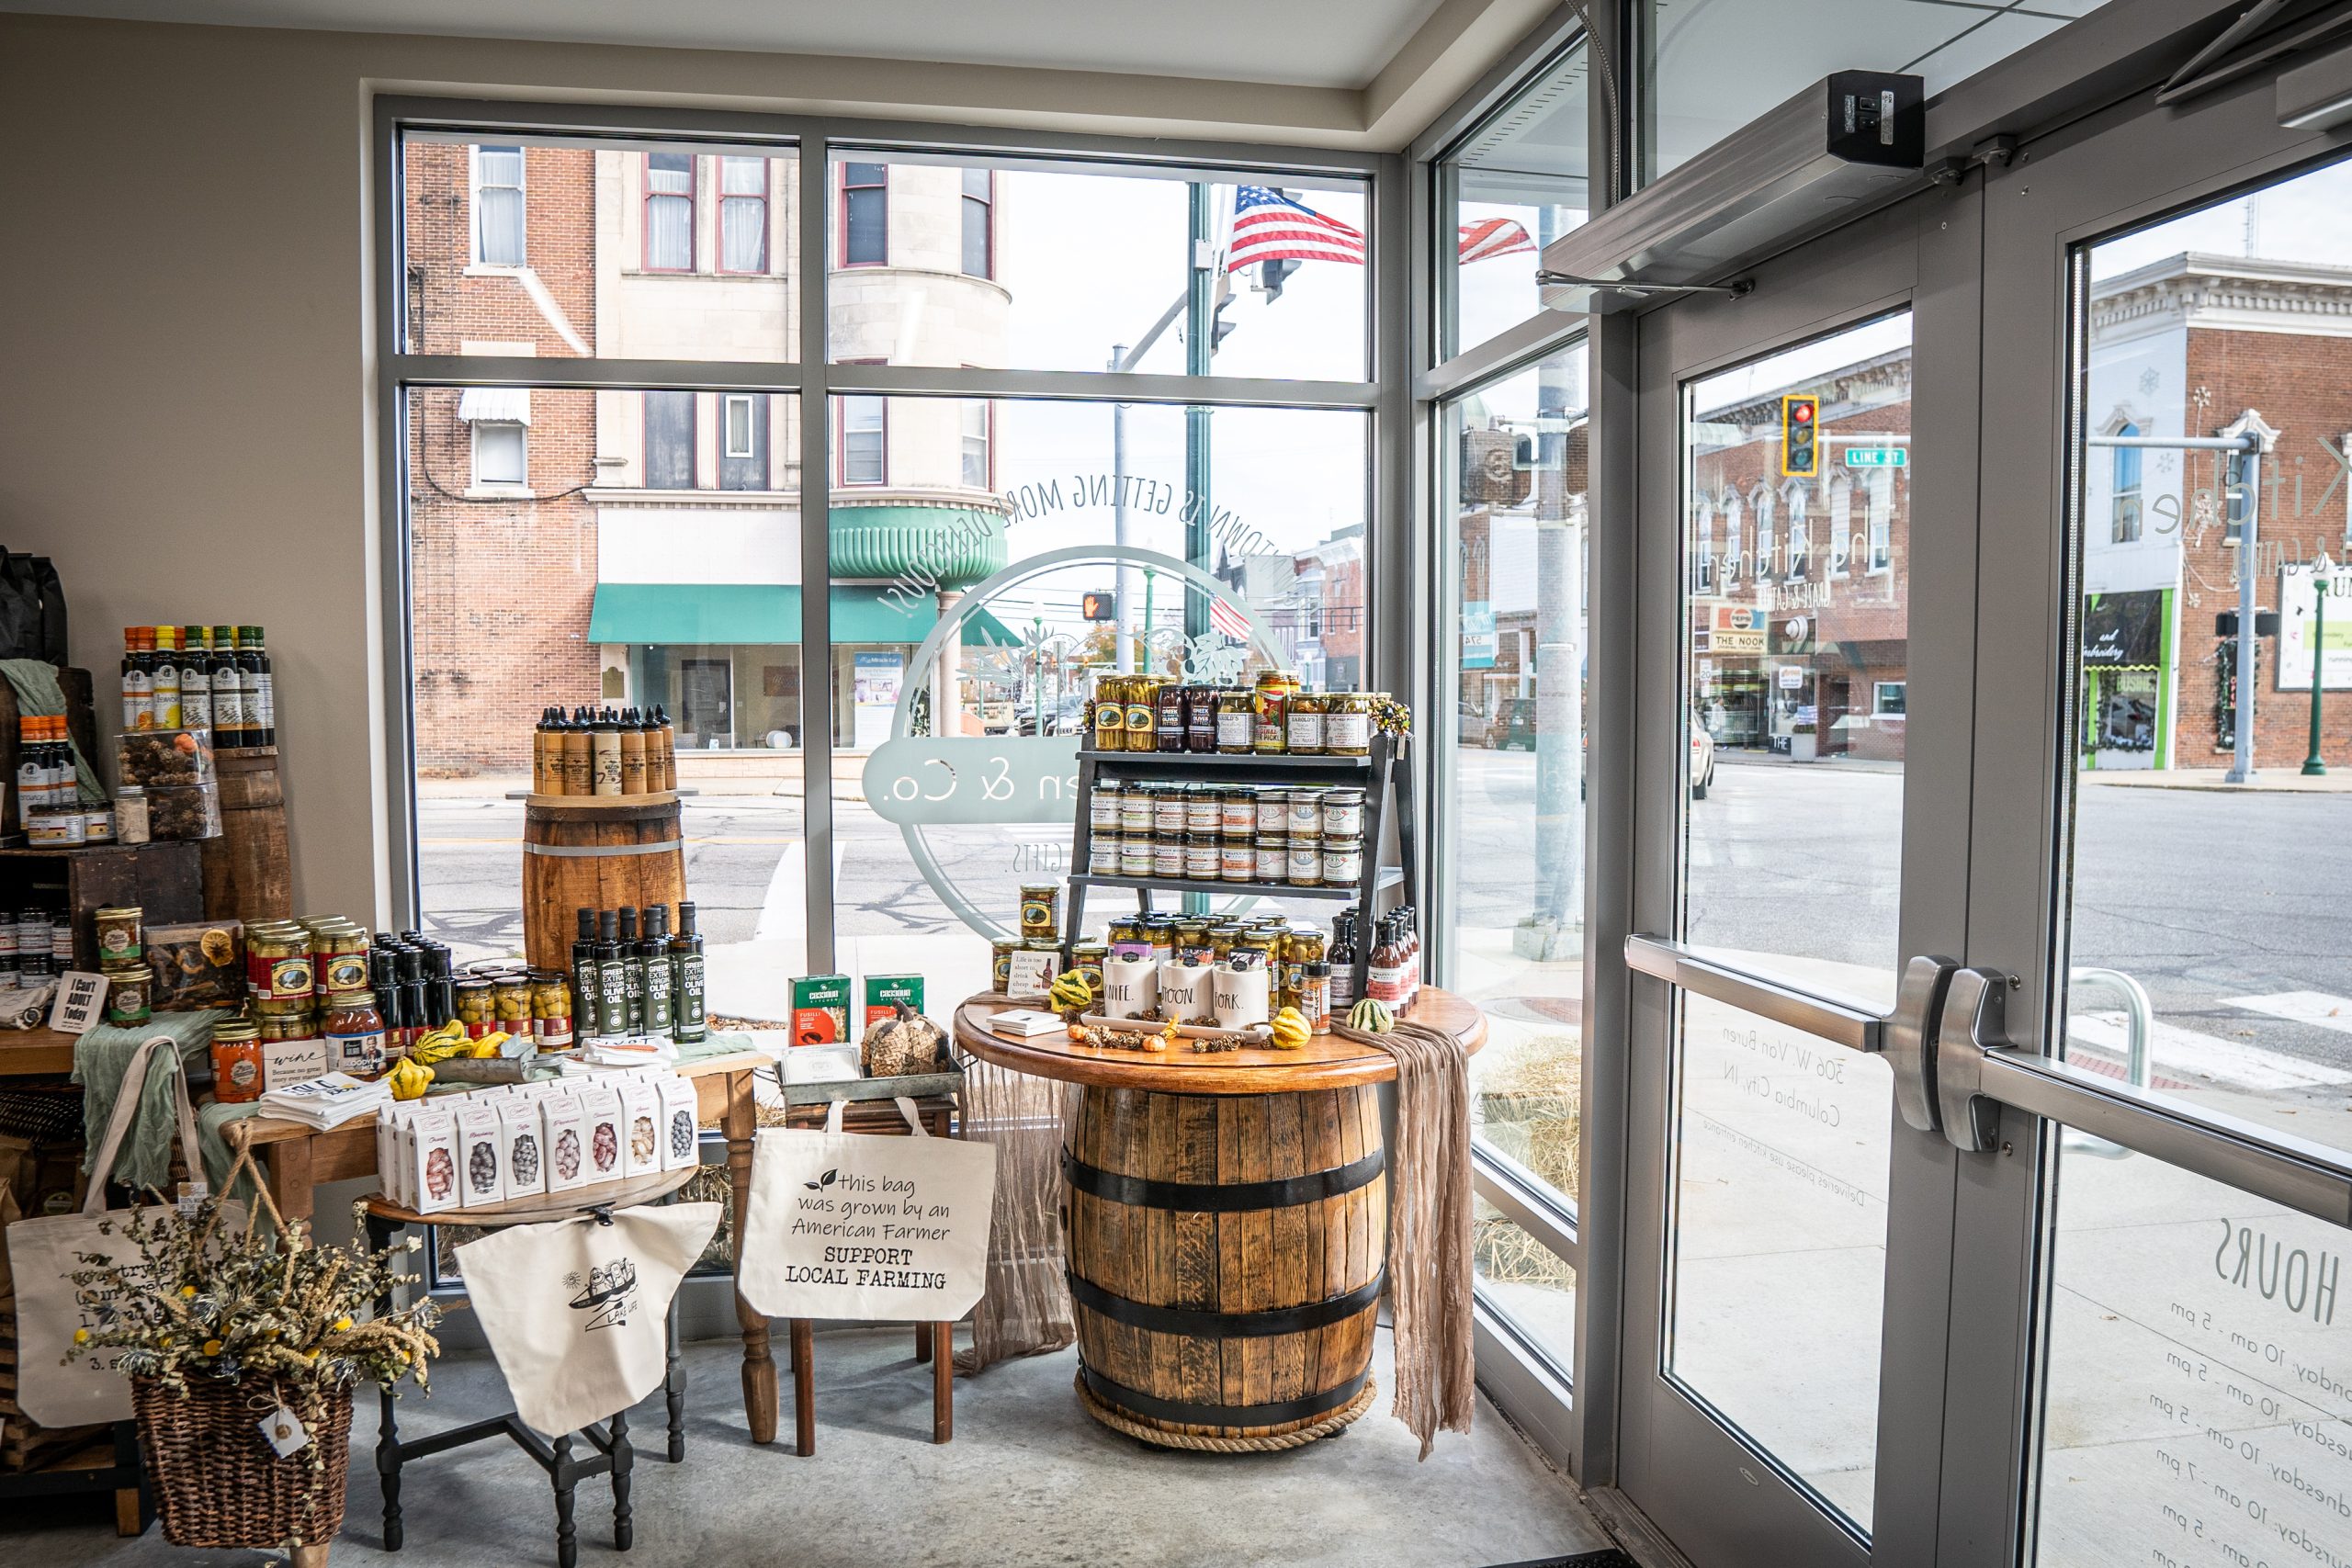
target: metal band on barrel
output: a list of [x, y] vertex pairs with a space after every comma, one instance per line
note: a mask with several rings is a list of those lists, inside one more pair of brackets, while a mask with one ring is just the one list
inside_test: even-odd
[[1339, 1297], [1287, 1307], [1248, 1312], [1172, 1307], [1139, 1302], [1115, 1293], [1069, 1270], [1065, 1273], [1073, 1302], [1119, 1324], [1143, 1330], [1215, 1339], [1263, 1337], [1309, 1331], [1345, 1320], [1376, 1304], [1385, 1282], [1385, 1265], [1365, 1284]]
[[1371, 1372], [1370, 1367], [1333, 1389], [1291, 1401], [1252, 1405], [1204, 1404], [1169, 1400], [1125, 1387], [1081, 1364], [1080, 1372], [1089, 1389], [1107, 1404], [1132, 1414], [1170, 1423], [1216, 1427], [1261, 1427], [1311, 1420], [1350, 1404], [1362, 1390]]
[[554, 858], [601, 858], [641, 855], [681, 851], [684, 840], [673, 840], [601, 846], [558, 846], [524, 842], [522, 848], [525, 853]]
[[1378, 1150], [1348, 1165], [1285, 1179], [1240, 1183], [1189, 1183], [1157, 1180], [1104, 1170], [1086, 1163], [1066, 1149], [1063, 1154], [1064, 1175], [1072, 1189], [1123, 1205], [1196, 1213], [1228, 1213], [1263, 1210], [1310, 1202], [1358, 1190], [1379, 1178], [1385, 1168], [1385, 1150]]

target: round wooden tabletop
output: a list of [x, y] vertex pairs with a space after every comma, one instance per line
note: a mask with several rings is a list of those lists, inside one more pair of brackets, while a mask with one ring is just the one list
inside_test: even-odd
[[[1144, 1053], [1080, 1045], [1060, 1032], [1022, 1040], [990, 1031], [986, 1021], [999, 1007], [969, 1003], [956, 1010], [954, 1032], [958, 1044], [985, 1061], [1035, 1076], [1094, 1086], [1204, 1095], [1273, 1094], [1339, 1088], [1394, 1079], [1396, 1060], [1385, 1051], [1330, 1034], [1318, 1034], [1296, 1051], [1245, 1049], [1214, 1053], [1194, 1052], [1182, 1043], [1166, 1053]], [[1484, 1043], [1487, 1028], [1482, 1011], [1463, 998], [1426, 986], [1405, 1018], [1454, 1033], [1473, 1055]]]

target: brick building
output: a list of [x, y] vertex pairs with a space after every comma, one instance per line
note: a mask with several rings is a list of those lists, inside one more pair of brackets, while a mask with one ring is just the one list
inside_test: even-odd
[[1476, 412], [1459, 436], [1455, 533], [1462, 609], [1456, 717], [1462, 744], [1532, 748], [1543, 721], [1538, 715], [1540, 649], [1547, 644], [1573, 649], [1574, 681], [1556, 684], [1550, 726], [1573, 739], [1580, 708], [1586, 609], [1582, 586], [1588, 555], [1589, 427], [1583, 409], [1570, 405], [1578, 389], [1564, 366], [1549, 361], [1537, 368], [1536, 419], [1526, 428], [1507, 417]]
[[[692, 770], [743, 753], [797, 750], [804, 660], [798, 645], [802, 459], [796, 400], [760, 392], [515, 389], [424, 390], [411, 401], [409, 480], [418, 760], [428, 773], [526, 767], [531, 727], [544, 706], [603, 703], [667, 706]], [[405, 309], [410, 344], [420, 353], [697, 361], [797, 359], [796, 161], [731, 152], [480, 145], [419, 140], [405, 146]], [[970, 519], [998, 517], [994, 405], [982, 401], [844, 397], [834, 404], [828, 552], [837, 747], [863, 746], [938, 610], [1005, 561], [1003, 531], [974, 530]], [[835, 169], [831, 355], [842, 361], [1001, 365], [1011, 296], [993, 277], [1001, 200], [988, 170], [845, 163]], [[917, 565], [938, 591], [928, 609], [884, 589]], [[943, 659], [938, 708], [970, 702], [953, 655]], [[983, 612], [965, 623], [965, 642], [1005, 645], [1012, 636]]]
[[[1906, 345], [1804, 382], [1743, 395], [1737, 403], [1695, 410], [1690, 426], [1688, 561], [1693, 711], [1719, 746], [1813, 757], [1902, 758], [1907, 702], [1907, 606], [1911, 351]], [[1817, 398], [1817, 472], [1791, 477], [1783, 466], [1784, 399], [1793, 394]]]
[[[2086, 410], [2091, 435], [2208, 436], [2256, 428], [2270, 433], [2251, 570], [2261, 607], [2280, 612], [2278, 635], [2260, 638], [2254, 682], [2256, 766], [2290, 770], [2306, 756], [2310, 718], [2312, 560], [2323, 551], [2341, 564], [2352, 536], [2352, 266], [2182, 253], [2095, 283]], [[2083, 738], [2086, 765], [2100, 768], [2223, 766], [2232, 751], [2234, 646], [2216, 631], [2216, 613], [2236, 608], [2241, 565], [2235, 522], [2250, 493], [2226, 454], [2094, 446], [2086, 469]], [[2341, 581], [2329, 604], [2327, 691], [2352, 691], [2352, 600]], [[2331, 698], [2322, 755], [2332, 765], [2352, 764], [2352, 696]]]

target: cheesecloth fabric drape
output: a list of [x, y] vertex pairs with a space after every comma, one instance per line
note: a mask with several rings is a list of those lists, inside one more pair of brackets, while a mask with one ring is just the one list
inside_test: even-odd
[[[964, 1076], [961, 1108], [962, 1136], [993, 1143], [998, 1151], [998, 1168], [988, 1258], [986, 1292], [973, 1314], [972, 1346], [955, 1354], [956, 1369], [970, 1374], [1009, 1358], [1054, 1352], [1075, 1343], [1075, 1326], [1065, 1275], [1060, 1214], [1063, 1127], [1074, 1110], [1079, 1087], [992, 1065], [956, 1048]], [[1045, 1005], [1046, 998], [983, 993], [964, 1005]]]

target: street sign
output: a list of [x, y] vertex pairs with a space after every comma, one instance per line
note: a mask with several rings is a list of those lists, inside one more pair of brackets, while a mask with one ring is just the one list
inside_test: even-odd
[[1896, 468], [1907, 467], [1907, 448], [1901, 446], [1849, 446], [1845, 453], [1845, 463], [1850, 468]]
[[1464, 603], [1461, 615], [1461, 642], [1460, 667], [1466, 669], [1490, 668], [1495, 664], [1498, 648], [1496, 616], [1491, 602], [1473, 601]]

